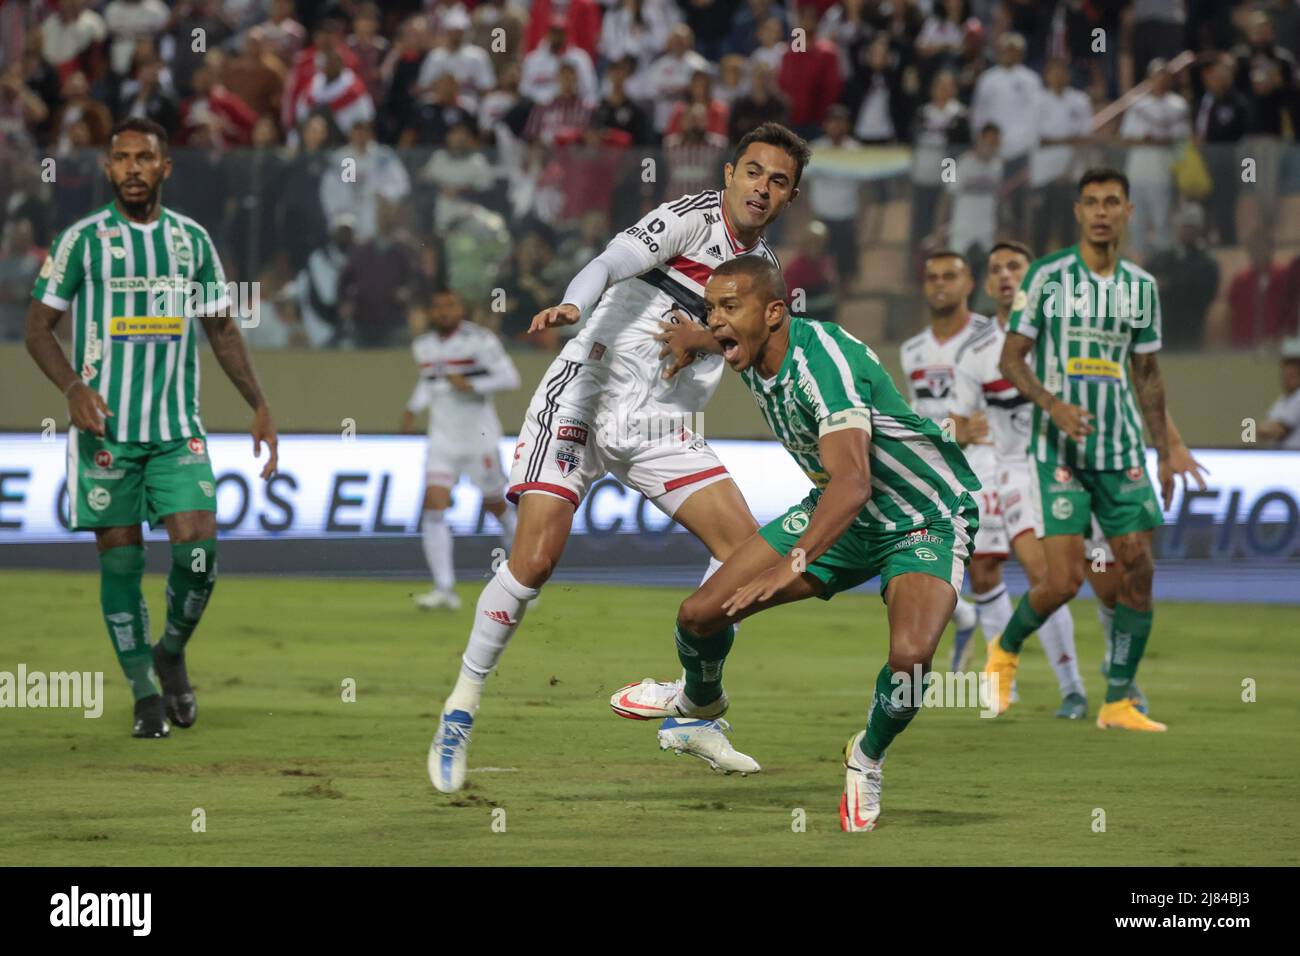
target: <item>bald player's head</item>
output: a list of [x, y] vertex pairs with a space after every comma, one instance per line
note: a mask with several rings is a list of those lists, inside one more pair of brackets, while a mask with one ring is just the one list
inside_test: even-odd
[[705, 288], [706, 319], [709, 329], [723, 348], [723, 357], [734, 370], [741, 371], [758, 364], [761, 374], [774, 374], [775, 369], [762, 369], [762, 363], [769, 338], [785, 326], [787, 287], [778, 267], [767, 259], [757, 256], [744, 256], [724, 263], [713, 272]]

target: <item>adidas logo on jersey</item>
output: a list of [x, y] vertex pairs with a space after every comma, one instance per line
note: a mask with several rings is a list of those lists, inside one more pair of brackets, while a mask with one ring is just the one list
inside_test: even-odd
[[720, 259], [722, 258], [722, 251], [720, 245], [715, 244], [715, 245], [709, 247], [706, 251], [707, 254], [715, 258]]

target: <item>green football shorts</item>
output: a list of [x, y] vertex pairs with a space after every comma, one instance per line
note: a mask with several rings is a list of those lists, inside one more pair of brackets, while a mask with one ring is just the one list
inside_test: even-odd
[[[874, 523], [867, 525], [859, 519], [821, 556], [807, 566], [805, 571], [819, 579], [825, 587], [819, 597], [827, 600], [836, 594], [879, 576], [882, 597], [890, 580], [903, 573], [920, 572], [949, 582], [957, 594], [961, 593], [965, 569], [971, 557], [971, 544], [979, 526], [978, 506], [969, 494], [963, 494], [961, 506], [952, 519], [936, 519], [919, 528], [887, 530]], [[811, 496], [761, 528], [759, 533], [778, 554], [787, 555], [806, 529], [815, 506], [815, 499]]]
[[1135, 467], [1125, 470], [1094, 471], [1036, 461], [1037, 478], [1036, 489], [1043, 520], [1044, 536], [1079, 535], [1087, 538], [1091, 533], [1091, 518], [1094, 514], [1103, 533], [1107, 538], [1155, 528], [1164, 522], [1156, 492], [1145, 467]]
[[76, 530], [138, 525], [145, 520], [156, 527], [166, 515], [187, 511], [216, 511], [216, 483], [203, 436], [164, 442], [119, 442], [74, 429], [68, 429], [68, 488], [70, 528]]

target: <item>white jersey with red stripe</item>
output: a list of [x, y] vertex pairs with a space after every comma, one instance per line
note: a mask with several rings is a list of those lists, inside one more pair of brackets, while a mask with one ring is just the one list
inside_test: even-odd
[[[419, 370], [419, 379], [406, 406], [413, 414], [428, 409], [428, 435], [431, 448], [445, 449], [459, 454], [494, 448], [502, 435], [502, 428], [491, 397], [495, 392], [517, 388], [520, 383], [518, 372], [496, 335], [486, 328], [470, 322], [462, 322], [448, 335], [431, 332], [417, 336], [412, 342], [412, 353]], [[448, 378], [454, 373], [465, 377], [470, 386], [469, 391], [456, 388]]]
[[1033, 407], [1001, 373], [999, 365], [1006, 332], [998, 322], [994, 321], [990, 330], [966, 348], [957, 367], [952, 412], [967, 418], [977, 411], [985, 411], [999, 465], [1026, 460], [1032, 424]]
[[[970, 313], [966, 323], [954, 334], [943, 340], [938, 339], [930, 328], [906, 340], [901, 347], [900, 356], [910, 402], [917, 413], [929, 418], [942, 428], [951, 429], [950, 417], [956, 413], [958, 370], [969, 361], [972, 350], [987, 341], [996, 327], [996, 321], [976, 313]], [[991, 443], [966, 445], [963, 450], [968, 462], [980, 481], [982, 488], [979, 493], [980, 525], [975, 541], [975, 554], [1004, 555], [1008, 549], [997, 490], [997, 456]]]
[[662, 204], [611, 240], [634, 254], [644, 267], [638, 274], [606, 289], [577, 335], [565, 347], [560, 356], [572, 362], [626, 366], [634, 385], [630, 392], [616, 397], [620, 406], [634, 409], [649, 402], [688, 413], [702, 410], [720, 382], [725, 363], [719, 355], [701, 356], [670, 380], [664, 381], [662, 373], [670, 359], [659, 360], [660, 343], [654, 341], [661, 321], [674, 321], [674, 308], [699, 324], [704, 322], [703, 294], [705, 284], [717, 265], [743, 255], [762, 255], [779, 266], [777, 258], [763, 237], [746, 249], [735, 239], [722, 211], [722, 191], [708, 190]]

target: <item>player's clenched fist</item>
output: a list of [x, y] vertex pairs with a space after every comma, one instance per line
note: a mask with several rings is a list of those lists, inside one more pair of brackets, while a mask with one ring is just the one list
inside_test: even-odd
[[563, 304], [545, 309], [537, 313], [533, 318], [529, 328], [529, 333], [542, 331], [546, 329], [563, 325], [571, 325], [577, 323], [582, 316], [578, 307], [570, 304]]
[[1067, 436], [1076, 441], [1081, 441], [1094, 430], [1091, 422], [1092, 414], [1079, 406], [1056, 400], [1050, 406], [1050, 418]]
[[98, 392], [79, 382], [70, 391], [68, 395], [69, 414], [72, 425], [80, 430], [101, 436], [105, 434], [105, 417], [111, 413], [104, 399]]

